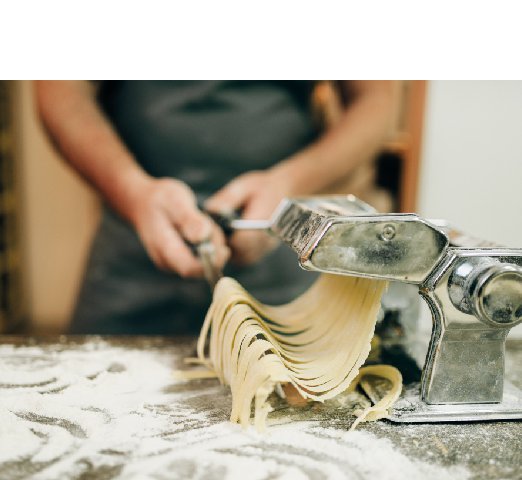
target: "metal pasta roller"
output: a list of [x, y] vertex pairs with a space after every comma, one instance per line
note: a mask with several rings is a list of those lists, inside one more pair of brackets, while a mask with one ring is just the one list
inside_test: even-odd
[[[326, 196], [283, 200], [269, 222], [231, 220], [232, 229], [253, 228], [268, 229], [286, 243], [297, 253], [300, 264], [304, 269], [343, 275], [351, 275], [414, 284], [429, 306], [433, 320], [431, 339], [420, 382], [406, 387], [391, 414], [390, 420], [400, 422], [427, 422], [522, 419], [522, 392], [504, 380], [504, 352], [506, 336], [511, 328], [522, 322], [522, 249], [504, 248], [474, 241], [449, 228], [444, 222], [426, 220], [415, 214], [379, 214], [370, 206], [353, 196]], [[378, 385], [369, 394], [378, 397]]]

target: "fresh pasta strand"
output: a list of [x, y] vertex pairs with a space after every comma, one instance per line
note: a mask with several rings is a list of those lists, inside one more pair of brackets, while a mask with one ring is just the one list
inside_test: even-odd
[[[392, 384], [391, 390], [375, 405], [360, 413], [354, 425], [361, 422], [385, 417], [391, 404], [397, 399], [402, 387], [402, 376], [394, 367], [376, 366], [360, 369], [369, 354], [381, 297], [387, 286], [385, 281], [327, 274], [323, 274], [305, 293], [290, 303], [280, 306], [268, 306], [257, 301], [236, 281], [227, 277], [222, 278], [215, 287], [213, 299], [201, 331], [197, 347], [199, 361], [217, 376], [222, 383], [230, 386], [232, 395], [231, 421], [246, 426], [250, 424], [252, 405], [254, 406], [254, 424], [258, 430], [264, 430], [271, 407], [267, 399], [278, 384], [290, 382], [303, 398], [321, 402], [334, 397], [354, 385], [365, 372], [387, 378]], [[208, 339], [208, 355], [204, 352]]]
[[[388, 410], [399, 397], [402, 390], [402, 376], [397, 368], [387, 365], [372, 365], [361, 368], [358, 376], [353, 384], [359, 383], [366, 375], [371, 375], [387, 379], [391, 383], [391, 387], [385, 395], [374, 405], [358, 413], [357, 418], [352, 425], [350, 430], [354, 430], [359, 423], [369, 421], [373, 421], [388, 417]], [[365, 389], [363, 384], [363, 390]]]

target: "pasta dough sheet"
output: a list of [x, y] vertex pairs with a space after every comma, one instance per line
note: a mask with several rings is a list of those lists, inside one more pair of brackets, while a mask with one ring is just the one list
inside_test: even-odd
[[[236, 281], [227, 277], [221, 279], [215, 287], [213, 300], [202, 328], [197, 347], [199, 360], [210, 370], [199, 374], [207, 376], [213, 371], [223, 384], [230, 385], [232, 396], [231, 421], [246, 426], [250, 424], [253, 406], [254, 424], [259, 431], [265, 428], [267, 416], [271, 410], [268, 398], [278, 384], [291, 383], [303, 398], [323, 402], [356, 385], [358, 380], [366, 373], [387, 378], [393, 387], [377, 404], [357, 414], [358, 418], [353, 427], [361, 421], [374, 420], [385, 417], [391, 404], [398, 398], [402, 387], [402, 376], [394, 367], [382, 366], [361, 367], [369, 354], [381, 297], [388, 284], [384, 281], [336, 275], [323, 274], [309, 290], [292, 302], [279, 306], [268, 306], [257, 301]], [[208, 340], [208, 354], [205, 348]]]

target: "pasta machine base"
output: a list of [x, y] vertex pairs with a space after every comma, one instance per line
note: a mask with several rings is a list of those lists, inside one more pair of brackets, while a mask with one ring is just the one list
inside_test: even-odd
[[500, 403], [462, 404], [428, 404], [421, 400], [420, 391], [420, 383], [415, 384], [405, 387], [400, 398], [395, 404], [388, 419], [394, 422], [409, 423], [428, 423], [439, 422], [505, 420], [522, 419], [522, 391], [508, 382], [504, 382], [503, 398]]
[[[399, 423], [425, 423], [448, 422], [464, 422], [502, 420], [514, 420], [522, 418], [522, 391], [509, 382], [504, 382], [503, 400], [499, 403], [461, 404], [428, 404], [421, 400], [421, 385], [419, 381], [404, 386], [400, 397], [391, 410], [388, 420]], [[388, 387], [382, 378], [371, 376], [366, 376], [361, 381], [361, 385], [365, 393], [373, 403], [377, 403], [384, 395]]]

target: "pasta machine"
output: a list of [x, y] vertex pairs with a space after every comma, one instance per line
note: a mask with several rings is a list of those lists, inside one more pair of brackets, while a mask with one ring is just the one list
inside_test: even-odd
[[[414, 284], [430, 308], [433, 324], [430, 342], [420, 381], [406, 386], [390, 417], [393, 422], [429, 422], [522, 419], [522, 391], [504, 380], [504, 353], [506, 337], [511, 328], [522, 322], [522, 248], [503, 248], [475, 240], [454, 230], [444, 222], [424, 219], [415, 214], [378, 214], [372, 207], [353, 196], [326, 196], [286, 199], [281, 203], [270, 221], [230, 220], [231, 229], [267, 229], [286, 243], [297, 253], [300, 265], [306, 270], [364, 277]], [[374, 402], [379, 398], [379, 382], [367, 382], [366, 392]]]

